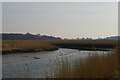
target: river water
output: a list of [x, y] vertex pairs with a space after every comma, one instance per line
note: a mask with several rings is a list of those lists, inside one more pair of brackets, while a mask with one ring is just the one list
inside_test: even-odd
[[67, 61], [73, 62], [73, 61], [82, 58], [80, 59], [84, 59], [86, 58], [91, 54], [105, 54], [108, 52], [106, 51], [80, 51], [75, 49], [71, 49], [59, 48], [58, 50], [52, 51], [45, 51], [37, 52], [25, 53], [7, 54], [2, 56], [2, 77], [5, 78], [40, 78], [45, 77], [46, 74], [50, 76], [49, 77], [53, 75], [52, 73], [56, 70], [56, 68], [60, 66], [62, 61], [66, 60], [67, 57]]

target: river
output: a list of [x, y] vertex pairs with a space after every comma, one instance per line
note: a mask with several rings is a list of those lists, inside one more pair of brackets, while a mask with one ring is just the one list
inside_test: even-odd
[[52, 73], [56, 70], [55, 69], [61, 65], [61, 62], [67, 58], [68, 61], [73, 62], [75, 60], [79, 59], [79, 58], [83, 59], [87, 58], [90, 54], [104, 54], [102, 53], [106, 54], [108, 52], [106, 51], [81, 51], [74, 49], [59, 48], [58, 50], [52, 51], [45, 51], [37, 52], [25, 53], [7, 54], [2, 56], [2, 77], [5, 78], [40, 78], [44, 77], [46, 73], [50, 76], [49, 77], [53, 75], [54, 74], [50, 74]]

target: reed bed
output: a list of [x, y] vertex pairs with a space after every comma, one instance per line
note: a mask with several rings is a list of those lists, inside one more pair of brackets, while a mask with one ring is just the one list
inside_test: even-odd
[[92, 46], [97, 47], [103, 47], [107, 48], [105, 47], [109, 48], [109, 47], [111, 48], [116, 46], [117, 44], [118, 46], [118, 41], [112, 40], [3, 40], [1, 44], [2, 46], [1, 45], [2, 49], [2, 52], [5, 53], [5, 52], [8, 53], [13, 52], [11, 53], [16, 52], [25, 52], [29, 51], [27, 52], [37, 51], [41, 51], [54, 50], [59, 49], [57, 48], [62, 46], [63, 47], [70, 48], [74, 48], [79, 49], [81, 47], [86, 47], [84, 48], [89, 47], [94, 47]]
[[30, 51], [32, 52], [33, 51], [41, 51], [46, 50], [44, 51], [50, 50], [54, 50], [58, 49], [58, 47], [50, 44], [51, 43], [49, 43], [45, 41], [39, 41], [35, 40], [37, 41], [27, 40], [6, 40], [2, 41], [2, 52], [5, 53], [15, 52], [13, 51], [18, 52], [24, 52], [27, 51], [25, 52]]
[[[54, 72], [52, 77], [55, 78], [109, 78], [107, 79], [112, 78], [118, 78], [119, 74], [118, 66], [119, 68], [118, 61], [118, 57], [120, 54], [120, 52], [118, 51], [120, 48], [116, 48], [118, 49], [114, 49], [111, 53], [109, 53], [106, 55], [98, 55], [97, 53], [93, 55], [89, 55], [89, 57], [85, 59], [83, 59], [75, 60], [74, 63], [70, 63], [66, 57], [66, 61], [62, 60], [61, 66], [59, 66], [57, 67], [55, 72]], [[36, 49], [45, 50], [49, 49], [48, 50], [57, 48], [59, 48], [54, 45], [54, 44], [58, 44], [65, 43], [69, 44], [80, 43], [91, 43], [98, 44], [96, 43], [102, 44], [100, 43], [109, 44], [116, 44], [117, 46], [118, 42], [117, 41], [105, 40], [97, 40], [99, 41], [93, 40], [61, 40], [45, 41], [23, 40], [11, 40], [13, 41], [5, 40], [7, 41], [2, 41], [2, 51], [6, 50], [23, 49]], [[28, 70], [27, 70], [28, 72], [30, 71]], [[49, 77], [48, 75], [47, 79]], [[47, 77], [47, 72], [46, 75]]]
[[69, 63], [68, 60], [64, 61], [62, 61], [62, 65], [58, 68], [57, 68], [55, 73], [54, 74], [53, 78], [106, 78], [110, 79], [115, 78], [113, 79], [118, 78], [119, 74], [118, 73], [119, 70], [118, 69], [119, 64], [118, 66], [118, 49], [117, 49], [112, 52], [111, 53], [109, 52], [106, 54], [101, 55], [97, 54], [97, 53], [93, 55], [89, 55], [89, 57], [83, 60], [84, 59], [75, 60], [75, 62], [73, 63]]

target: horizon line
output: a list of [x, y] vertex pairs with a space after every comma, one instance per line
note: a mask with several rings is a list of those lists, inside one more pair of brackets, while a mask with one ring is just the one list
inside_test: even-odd
[[62, 37], [54, 35], [45, 34], [37, 33], [25, 32], [0, 32], [0, 34], [27, 34], [28, 33], [33, 35], [37, 35], [37, 34], [50, 36], [57, 37], [59, 37], [63, 39], [75, 39], [80, 38], [78, 39], [86, 38], [90, 38], [94, 39], [103, 38], [111, 37], [120, 36], [118, 35], [114, 35], [103, 37], [96, 37], [98, 38], [90, 37], [80, 37], [72, 38]]

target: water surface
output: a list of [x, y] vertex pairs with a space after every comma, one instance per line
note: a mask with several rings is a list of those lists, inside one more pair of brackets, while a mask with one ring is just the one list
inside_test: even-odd
[[3, 71], [2, 75], [3, 73], [3, 78], [41, 78], [45, 76], [45, 74], [49, 74], [49, 77], [53, 75], [52, 73], [56, 70], [56, 68], [60, 66], [62, 61], [63, 61], [67, 58], [68, 61], [73, 62], [75, 61], [73, 60], [81, 59], [79, 58], [83, 59], [87, 58], [89, 55], [94, 54], [104, 54], [108, 53], [105, 51], [81, 51], [74, 49], [70, 49], [60, 48], [60, 49], [53, 51], [44, 51], [38, 52], [24, 53], [8, 54], [2, 56], [3, 60], [2, 59], [3, 63]]

